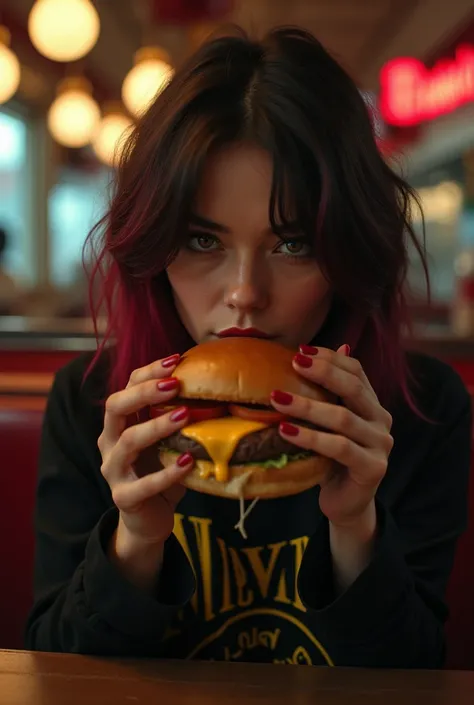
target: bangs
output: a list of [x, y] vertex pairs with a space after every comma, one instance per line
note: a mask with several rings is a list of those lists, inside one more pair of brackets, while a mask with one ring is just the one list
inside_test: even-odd
[[376, 392], [384, 398], [401, 389], [408, 401], [407, 370], [401, 336], [408, 323], [405, 283], [409, 260], [406, 243], [413, 243], [427, 275], [424, 251], [411, 227], [409, 207], [414, 192], [389, 166], [378, 151], [367, 107], [354, 82], [316, 39], [302, 30], [282, 28], [271, 31], [262, 42], [250, 40], [243, 32], [208, 41], [177, 70], [173, 78], [142, 117], [121, 156], [111, 208], [88, 241], [100, 234], [91, 281], [91, 293], [97, 284], [101, 294], [93, 311], [106, 310], [109, 321], [104, 341], [117, 340], [109, 389], [124, 388], [131, 371], [171, 352], [183, 352], [191, 343], [173, 305], [165, 270], [185, 243], [199, 185], [210, 156], [230, 144], [247, 143], [263, 148], [272, 159], [272, 179], [268, 218], [273, 231], [299, 234], [312, 244], [317, 264], [330, 284], [335, 299], [325, 326], [323, 343], [330, 347], [348, 343], [361, 362]]
[[[273, 164], [272, 181], [269, 205], [269, 222], [273, 231], [301, 234], [311, 241], [316, 251], [321, 250], [318, 246], [320, 225], [324, 220], [324, 207], [322, 170], [315, 155], [304, 145], [298, 144], [297, 136], [288, 131], [279, 138], [269, 124], [264, 134], [256, 125], [235, 125], [231, 132], [229, 122], [224, 130], [213, 129], [202, 115], [190, 116], [174, 134], [174, 140], [164, 147], [158, 144], [155, 155], [150, 155], [151, 162], [157, 165], [165, 163], [173, 166], [166, 172], [160, 169], [149, 175], [151, 189], [146, 200], [141, 192], [135, 195], [141, 201], [129, 218], [129, 237], [124, 237], [123, 214], [118, 212], [109, 225], [108, 247], [111, 255], [126, 268], [127, 274], [136, 279], [153, 279], [165, 270], [177, 255], [186, 240], [190, 219], [194, 210], [196, 197], [206, 166], [212, 156], [232, 144], [246, 143], [260, 147], [269, 154]], [[131, 164], [124, 163], [123, 170], [136, 168]]]
[[[195, 197], [208, 154], [216, 147], [217, 139], [203, 136], [206, 126], [201, 120], [187, 122], [181, 135], [177, 134], [167, 145], [166, 134], [155, 149], [155, 153], [149, 156], [150, 166], [146, 167], [147, 190], [137, 190], [134, 197], [133, 210], [127, 215], [119, 209], [110, 215], [107, 245], [110, 254], [127, 275], [135, 279], [148, 280], [155, 278], [164, 271], [176, 256], [185, 240]], [[137, 168], [132, 154], [131, 159], [122, 166], [124, 175]], [[166, 170], [162, 168], [162, 164], [169, 164], [170, 168]], [[124, 218], [127, 218], [127, 228], [123, 227]]]
[[317, 255], [321, 255], [321, 224], [324, 220], [325, 210], [322, 170], [314, 155], [306, 149], [300, 147], [294, 134], [287, 133], [284, 144], [278, 144], [278, 140], [262, 139], [259, 144], [269, 153], [273, 163], [273, 172], [269, 208], [269, 219], [272, 231], [278, 234], [280, 231], [302, 235], [312, 244]]
[[[118, 189], [128, 197], [117, 203], [118, 209], [111, 209], [107, 244], [110, 254], [135, 279], [149, 280], [158, 277], [177, 255], [187, 236], [188, 226], [202, 176], [210, 157], [231, 144], [244, 143], [258, 146], [268, 153], [273, 163], [272, 185], [269, 206], [269, 222], [274, 232], [299, 232], [308, 239], [322, 258], [320, 242], [327, 198], [325, 194], [329, 187], [324, 175], [327, 170], [319, 143], [324, 142], [325, 128], [321, 121], [312, 121], [292, 95], [283, 93], [268, 104], [258, 86], [272, 83], [274, 68], [260, 75], [251, 56], [242, 54], [242, 40], [233, 40], [232, 49], [239, 54], [239, 64], [234, 67], [235, 75], [229, 75], [228, 63], [221, 67], [226, 79], [223, 86], [221, 76], [215, 76], [214, 86], [209, 79], [201, 86], [199, 73], [193, 73], [180, 87], [180, 75], [168, 85], [129, 140], [120, 164]], [[188, 95], [186, 105], [168, 117], [166, 109], [184, 87]], [[154, 139], [150, 141], [146, 132], [152, 130]], [[142, 180], [147, 182], [147, 189], [142, 188]]]

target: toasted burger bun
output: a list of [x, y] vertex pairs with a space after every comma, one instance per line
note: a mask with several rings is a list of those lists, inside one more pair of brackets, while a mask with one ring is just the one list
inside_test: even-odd
[[[247, 464], [243, 466], [229, 466], [229, 480], [225, 482], [218, 482], [213, 475], [205, 478], [200, 475], [199, 463], [191, 472], [182, 482], [185, 487], [200, 492], [225, 498], [238, 499], [242, 497], [246, 499], [269, 499], [297, 494], [309, 489], [323, 481], [331, 470], [332, 461], [321, 456], [313, 456], [291, 462], [281, 469], [273, 468], [264, 468]], [[160, 459], [165, 468], [175, 462], [180, 454], [167, 450], [161, 450]]]
[[275, 389], [280, 389], [317, 400], [329, 401], [334, 398], [325, 390], [311, 383], [296, 373], [292, 366], [292, 360], [295, 352], [275, 342], [265, 339], [230, 337], [206, 342], [192, 348], [184, 354], [173, 374], [180, 382], [180, 397], [185, 398], [259, 404], [271, 406], [270, 399], [271, 392]]
[[[180, 398], [210, 400], [263, 405], [273, 408], [270, 400], [272, 390], [280, 389], [319, 401], [335, 401], [334, 397], [328, 391], [311, 383], [296, 373], [292, 366], [294, 352], [275, 342], [264, 339], [235, 337], [209, 341], [196, 346], [185, 353], [173, 374], [180, 382]], [[201, 473], [201, 468], [213, 464], [206, 461], [196, 461], [195, 467], [182, 483], [188, 488], [205, 493], [230, 498], [272, 498], [296, 494], [320, 483], [330, 471], [333, 462], [321, 456], [314, 456], [289, 462], [284, 468], [264, 468], [260, 465], [229, 465], [229, 479], [225, 482], [217, 481], [212, 473]], [[166, 448], [166, 438], [160, 452], [161, 463], [166, 467], [176, 460], [178, 452]], [[295, 446], [295, 455], [302, 450]]]

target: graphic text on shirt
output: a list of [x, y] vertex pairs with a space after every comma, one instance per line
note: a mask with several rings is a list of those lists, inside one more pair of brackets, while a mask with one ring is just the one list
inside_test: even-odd
[[312, 630], [311, 619], [300, 598], [297, 587], [298, 572], [308, 540], [307, 536], [294, 537], [288, 540], [261, 546], [231, 546], [214, 533], [211, 519], [207, 517], [187, 516], [176, 514], [174, 531], [192, 566], [196, 577], [197, 589], [188, 608], [181, 611], [177, 621], [167, 635], [167, 642], [187, 640], [186, 654], [189, 658], [319, 664], [333, 665], [330, 657]]

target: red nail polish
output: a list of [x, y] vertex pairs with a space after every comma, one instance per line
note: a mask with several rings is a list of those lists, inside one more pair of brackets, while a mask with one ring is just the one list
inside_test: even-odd
[[166, 392], [171, 391], [177, 388], [180, 382], [175, 378], [168, 378], [170, 379], [161, 380], [157, 382], [157, 389], [162, 392]]
[[179, 407], [179, 408], [173, 411], [170, 415], [170, 420], [173, 422], [179, 422], [188, 417], [189, 411], [187, 407]]
[[161, 363], [162, 367], [167, 368], [174, 367], [172, 366], [176, 365], [180, 357], [180, 355], [179, 354], [175, 354], [165, 358], [161, 361]]
[[299, 348], [300, 352], [306, 355], [314, 356], [318, 354], [319, 351], [318, 348], [310, 345], [300, 345]]
[[300, 353], [297, 353], [293, 358], [296, 363], [300, 366], [304, 368], [308, 368], [312, 366], [312, 359], [309, 357]]
[[296, 437], [299, 433], [299, 428], [292, 424], [285, 421], [280, 423], [279, 427], [281, 432], [286, 435]]
[[344, 348], [344, 352], [347, 357], [349, 357], [351, 353], [351, 347], [347, 344], [345, 344]]
[[190, 464], [194, 459], [190, 452], [186, 452], [182, 454], [181, 454], [176, 461], [177, 466], [181, 468], [186, 466]]
[[293, 396], [289, 393], [279, 390], [273, 390], [271, 393], [271, 399], [278, 404], [283, 405], [290, 405], [293, 400]]

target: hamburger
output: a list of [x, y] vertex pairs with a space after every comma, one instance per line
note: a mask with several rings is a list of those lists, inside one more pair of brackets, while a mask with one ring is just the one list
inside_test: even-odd
[[[180, 381], [180, 395], [170, 404], [152, 407], [151, 416], [163, 414], [176, 406], [186, 405], [190, 412], [190, 424], [163, 440], [159, 447], [160, 460], [164, 468], [174, 462], [181, 453], [190, 452], [195, 460], [195, 467], [182, 483], [190, 489], [222, 497], [243, 499], [272, 498], [295, 494], [308, 489], [321, 482], [330, 470], [332, 461], [324, 457], [305, 451], [282, 438], [277, 427], [285, 417], [271, 406], [270, 395], [275, 388], [321, 401], [335, 401], [329, 392], [311, 383], [296, 373], [291, 365], [294, 352], [281, 345], [266, 339], [236, 337], [214, 340], [195, 346], [184, 354], [173, 375]], [[296, 420], [301, 426], [310, 424]]]

